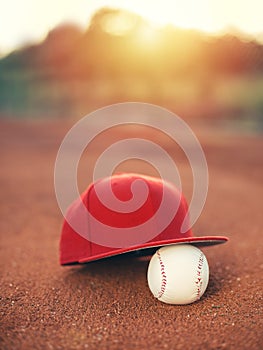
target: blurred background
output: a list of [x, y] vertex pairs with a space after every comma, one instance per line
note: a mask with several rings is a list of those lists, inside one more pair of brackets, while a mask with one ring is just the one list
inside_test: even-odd
[[198, 0], [164, 1], [78, 1], [32, 1], [28, 0], [21, 2], [12, 0], [2, 5], [0, 17], [0, 118], [32, 118], [37, 119], [58, 118], [77, 120], [95, 109], [118, 102], [139, 101], [157, 104], [173, 111], [186, 120], [198, 120], [215, 125], [260, 133], [263, 125], [263, 45], [262, 4], [259, 0], [243, 1]]

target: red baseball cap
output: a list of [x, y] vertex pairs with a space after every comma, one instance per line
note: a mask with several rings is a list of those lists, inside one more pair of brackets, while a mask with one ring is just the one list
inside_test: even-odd
[[[151, 254], [160, 246], [184, 243], [188, 243], [200, 246], [213, 245], [226, 242], [229, 238], [222, 236], [212, 236], [194, 237], [191, 229], [181, 233], [182, 223], [188, 219], [188, 209], [186, 201], [181, 192], [172, 184], [162, 179], [138, 174], [124, 173], [101, 179], [91, 184], [83, 194], [69, 208], [63, 224], [60, 243], [60, 265], [67, 265], [79, 263], [84, 263], [124, 253], [134, 252], [146, 255]], [[137, 188], [136, 194], [134, 194], [134, 186], [137, 181]], [[111, 200], [112, 194], [116, 199]], [[165, 195], [165, 203], [162, 201]]]

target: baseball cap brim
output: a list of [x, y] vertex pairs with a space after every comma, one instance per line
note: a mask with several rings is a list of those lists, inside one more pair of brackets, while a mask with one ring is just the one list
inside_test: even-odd
[[179, 244], [190, 244], [201, 247], [210, 246], [224, 243], [230, 240], [224, 236], [205, 236], [201, 237], [191, 237], [176, 239], [165, 240], [153, 242], [149, 242], [142, 244], [125, 248], [115, 249], [109, 252], [99, 254], [81, 258], [77, 261], [70, 263], [65, 263], [62, 265], [69, 265], [81, 263], [86, 263], [101, 259], [112, 257], [117, 255], [122, 254], [133, 252], [139, 252], [138, 256], [139, 255], [149, 255], [153, 254], [155, 249], [163, 246]]

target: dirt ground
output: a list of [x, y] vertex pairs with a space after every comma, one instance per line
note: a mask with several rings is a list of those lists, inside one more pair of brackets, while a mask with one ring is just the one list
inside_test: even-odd
[[[210, 181], [209, 193], [203, 213], [194, 227], [195, 235], [226, 234], [231, 240], [223, 245], [204, 248], [210, 267], [210, 281], [207, 291], [199, 302], [184, 306], [166, 305], [153, 298], [148, 288], [146, 277], [148, 260], [124, 255], [80, 266], [61, 267], [58, 262], [58, 248], [61, 226], [63, 217], [57, 205], [53, 184], [54, 163], [59, 146], [66, 132], [74, 124], [61, 121], [48, 122], [10, 121], [2, 120], [0, 125], [1, 145], [1, 172], [0, 176], [1, 192], [1, 263], [0, 348], [9, 350], [52, 349], [200, 349], [263, 349], [262, 314], [262, 286], [263, 264], [262, 213], [263, 139], [258, 136], [239, 135], [229, 132], [195, 129], [206, 154], [209, 169]], [[184, 159], [179, 157], [186, 184], [185, 189], [188, 200], [191, 189], [189, 171], [184, 164]], [[101, 142], [92, 145], [87, 156], [94, 160], [101, 149], [111, 140], [107, 137], [105, 143]], [[79, 174], [81, 186], [87, 185], [91, 179], [91, 169]], [[150, 173], [154, 171], [139, 161], [133, 164], [133, 169]], [[166, 145], [174, 157], [173, 145], [166, 140]], [[128, 164], [122, 166], [128, 169]]]

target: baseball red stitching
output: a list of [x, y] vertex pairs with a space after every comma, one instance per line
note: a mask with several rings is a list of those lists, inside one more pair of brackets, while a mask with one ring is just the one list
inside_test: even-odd
[[201, 291], [203, 282], [201, 275], [203, 265], [204, 261], [204, 255], [205, 254], [201, 253], [199, 259], [197, 269], [197, 277], [195, 283], [197, 287], [196, 295], [197, 299], [200, 299], [201, 295]]
[[161, 290], [158, 292], [157, 297], [158, 299], [161, 298], [165, 291], [167, 282], [167, 277], [165, 271], [165, 266], [163, 262], [160, 254], [158, 250], [157, 252], [157, 256], [160, 264], [162, 280], [161, 285]]

